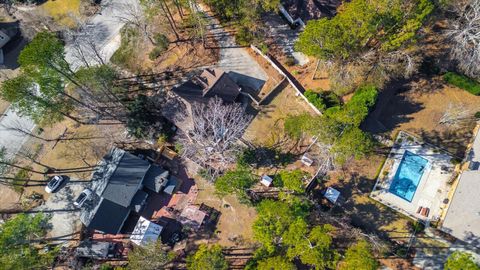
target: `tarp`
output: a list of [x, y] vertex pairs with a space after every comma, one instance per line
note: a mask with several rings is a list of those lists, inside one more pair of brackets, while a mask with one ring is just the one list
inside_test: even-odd
[[340, 192], [337, 190], [331, 187], [328, 187], [324, 195], [330, 202], [335, 203], [337, 203], [336, 202], [340, 195]]
[[140, 217], [130, 237], [130, 240], [134, 243], [138, 245], [144, 245], [152, 241], [156, 241], [160, 235], [161, 231], [162, 231], [163, 227], [148, 220], [143, 217]]

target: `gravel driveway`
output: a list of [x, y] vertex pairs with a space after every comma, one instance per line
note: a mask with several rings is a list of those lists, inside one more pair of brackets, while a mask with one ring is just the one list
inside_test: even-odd
[[71, 239], [78, 238], [77, 232], [79, 232], [81, 227], [80, 214], [80, 210], [73, 205], [74, 201], [82, 191], [90, 185], [90, 181], [66, 181], [57, 192], [50, 194], [44, 204], [34, 209], [34, 211], [40, 211], [50, 216], [50, 223], [52, 227], [48, 234], [48, 237], [53, 238], [57, 238], [59, 243], [65, 242]]
[[102, 8], [101, 12], [90, 18], [84, 26], [78, 31], [73, 34], [70, 40], [67, 40], [66, 51], [66, 58], [74, 71], [85, 64], [77, 58], [78, 53], [73, 45], [73, 39], [76, 39], [80, 47], [85, 49], [86, 52], [91, 52], [84, 56], [89, 64], [98, 64], [97, 58], [93, 52], [89, 48], [92, 44], [96, 47], [104, 61], [108, 62], [115, 51], [119, 48], [121, 39], [120, 34], [120, 30], [125, 24], [126, 20], [132, 19], [133, 14], [140, 14], [141, 8], [138, 0], [104, 0], [102, 3]]
[[[230, 77], [240, 85], [247, 86], [258, 91], [267, 80], [268, 76], [262, 68], [248, 53], [244, 48], [240, 47], [236, 44], [235, 39], [220, 23], [217, 19], [209, 15], [205, 15], [206, 19], [210, 22], [207, 28], [210, 33], [209, 35], [216, 39], [220, 52], [220, 58], [218, 63], [214, 67], [221, 69], [228, 73]], [[199, 5], [198, 8], [205, 13], [206, 9], [203, 5]]]

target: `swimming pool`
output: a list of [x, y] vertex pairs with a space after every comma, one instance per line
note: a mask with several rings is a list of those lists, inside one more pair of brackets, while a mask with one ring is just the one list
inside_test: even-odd
[[405, 151], [405, 152], [390, 186], [389, 191], [390, 192], [410, 202], [413, 198], [419, 183], [426, 168], [428, 161], [424, 158], [409, 151]]

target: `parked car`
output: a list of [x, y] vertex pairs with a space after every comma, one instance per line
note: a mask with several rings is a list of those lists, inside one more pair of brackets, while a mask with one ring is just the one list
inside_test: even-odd
[[52, 193], [56, 191], [59, 187], [65, 180], [65, 178], [61, 176], [57, 175], [55, 176], [53, 176], [47, 184], [45, 188], [45, 191], [48, 193]]
[[86, 189], [81, 192], [81, 193], [77, 198], [74, 203], [74, 206], [79, 207], [81, 207], [84, 203], [86, 201], [91, 197], [92, 193], [93, 192], [89, 189]]

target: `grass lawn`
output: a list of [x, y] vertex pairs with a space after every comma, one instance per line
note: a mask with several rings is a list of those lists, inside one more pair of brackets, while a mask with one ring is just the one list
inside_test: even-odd
[[308, 113], [315, 114], [309, 105], [300, 97], [296, 96], [296, 91], [289, 85], [284, 89], [268, 104], [263, 106], [247, 128], [244, 135], [245, 139], [256, 144], [269, 147], [280, 146], [288, 140], [283, 128], [283, 120], [289, 115], [296, 115], [304, 113]]
[[216, 241], [223, 246], [229, 247], [234, 246], [248, 246], [254, 243], [252, 225], [257, 215], [255, 209], [240, 203], [236, 197], [231, 195], [220, 198], [214, 195], [214, 186], [200, 177], [195, 177], [195, 182], [198, 186], [199, 189], [198, 196], [195, 202], [197, 204], [203, 203], [221, 212], [221, 216], [217, 225], [217, 237]]
[[73, 17], [80, 17], [80, 8], [81, 0], [49, 0], [40, 6], [56, 21], [60, 24], [70, 27], [75, 27], [76, 23]]

